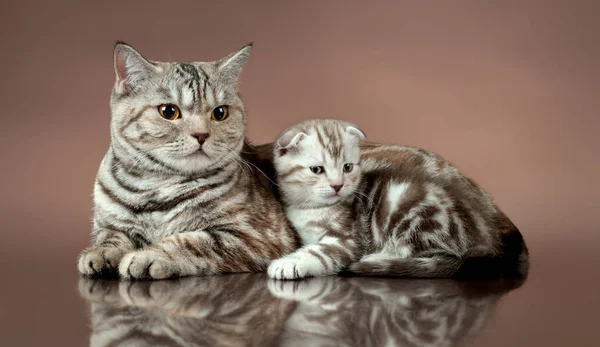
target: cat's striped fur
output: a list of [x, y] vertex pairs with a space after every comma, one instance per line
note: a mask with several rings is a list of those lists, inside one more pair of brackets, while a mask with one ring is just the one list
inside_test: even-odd
[[[245, 142], [246, 113], [237, 89], [238, 75], [250, 52], [250, 45], [215, 62], [176, 63], [149, 62], [129, 45], [117, 44], [115, 48], [115, 68], [117, 76], [111, 99], [111, 145], [100, 166], [94, 188], [93, 245], [80, 254], [78, 264], [79, 273], [91, 276], [117, 273], [123, 278], [144, 278], [157, 279], [177, 276], [264, 271], [271, 260], [293, 251], [299, 244], [298, 238], [272, 193], [259, 183], [258, 172], [240, 158]], [[171, 120], [161, 117], [159, 105], [175, 105], [180, 116]], [[220, 111], [220, 121], [214, 115]]]
[[[496, 205], [490, 195], [446, 161], [431, 152], [406, 146], [384, 145], [354, 141], [347, 134], [347, 129], [356, 129], [348, 123], [331, 120], [312, 120], [298, 124], [283, 132], [274, 145], [260, 148], [271, 150], [281, 197], [289, 217], [301, 234], [317, 234], [300, 249], [294, 253], [273, 262], [268, 269], [269, 276], [280, 279], [292, 279], [338, 273], [342, 268], [345, 273], [378, 276], [439, 277], [462, 277], [473, 278], [526, 276], [528, 271], [528, 252], [519, 230]], [[318, 197], [321, 186], [332, 183], [328, 171], [349, 188], [330, 204]], [[353, 162], [357, 170], [350, 174], [341, 175], [343, 163]], [[309, 168], [316, 165], [326, 168], [320, 176], [327, 178], [319, 181]], [[305, 200], [317, 202], [303, 206]], [[360, 149], [360, 164], [355, 158]]]

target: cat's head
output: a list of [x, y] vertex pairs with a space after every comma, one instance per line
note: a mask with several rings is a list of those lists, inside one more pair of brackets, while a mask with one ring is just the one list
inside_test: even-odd
[[284, 201], [291, 206], [317, 207], [330, 205], [352, 198], [360, 182], [361, 174], [359, 141], [365, 138], [364, 133], [353, 124], [344, 121], [319, 119], [306, 121], [291, 127], [284, 131], [277, 139], [274, 146], [274, 164], [277, 174], [277, 178]]
[[251, 44], [217, 61], [209, 62], [191, 62], [185, 63], [149, 61], [128, 44], [118, 43], [114, 50], [114, 64], [116, 79], [111, 99], [112, 114], [111, 127], [112, 147], [138, 167], [176, 173], [195, 174], [234, 160], [243, 148], [246, 121], [245, 109], [237, 89], [238, 76], [251, 50]]

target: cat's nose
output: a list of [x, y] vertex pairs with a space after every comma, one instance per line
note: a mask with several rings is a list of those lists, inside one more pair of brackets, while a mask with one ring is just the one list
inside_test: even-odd
[[341, 184], [339, 185], [331, 185], [331, 186], [334, 190], [336, 193], [340, 191], [343, 185]]
[[203, 145], [205, 141], [209, 136], [209, 134], [207, 133], [197, 133], [192, 135], [194, 137], [195, 137], [200, 145]]

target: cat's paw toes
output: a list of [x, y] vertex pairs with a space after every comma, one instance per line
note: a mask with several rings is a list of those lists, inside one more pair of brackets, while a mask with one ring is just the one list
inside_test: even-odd
[[175, 264], [170, 260], [165, 258], [163, 253], [151, 250], [143, 250], [126, 254], [123, 258], [119, 266], [119, 273], [122, 278], [127, 279], [166, 279], [174, 276], [175, 272]]
[[120, 249], [111, 247], [90, 247], [81, 252], [78, 259], [78, 271], [83, 275], [94, 277], [99, 277], [112, 276], [116, 275], [120, 260], [123, 257], [124, 251]]
[[303, 278], [307, 276], [307, 269], [298, 259], [288, 258], [285, 257], [280, 259], [273, 261], [268, 268], [267, 273], [270, 278], [282, 280], [290, 280], [299, 279]]

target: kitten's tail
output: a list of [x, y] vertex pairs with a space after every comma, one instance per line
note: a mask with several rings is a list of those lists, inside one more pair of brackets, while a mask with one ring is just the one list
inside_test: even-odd
[[393, 277], [445, 278], [476, 279], [517, 278], [523, 278], [527, 277], [529, 266], [528, 251], [522, 236], [519, 230], [515, 228], [509, 232], [501, 236], [501, 253], [494, 256], [487, 256], [469, 257], [464, 259], [442, 256], [422, 258], [399, 258], [383, 254], [377, 254], [369, 255], [350, 265], [343, 274], [350, 275]]

